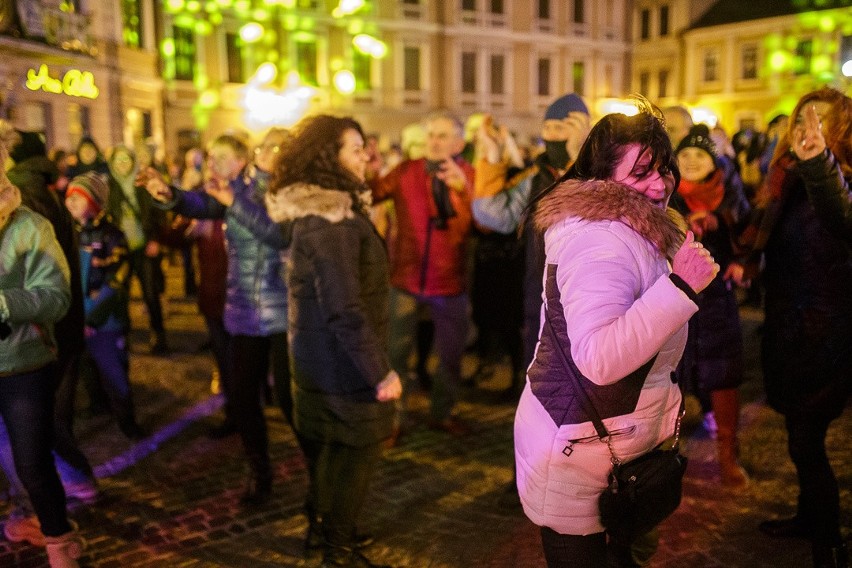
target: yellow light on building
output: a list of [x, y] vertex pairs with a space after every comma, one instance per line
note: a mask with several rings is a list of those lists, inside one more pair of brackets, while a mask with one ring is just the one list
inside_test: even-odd
[[266, 86], [261, 82], [263, 78], [258, 76], [260, 68], [243, 89], [242, 103], [245, 113], [245, 122], [249, 128], [258, 130], [275, 125], [290, 126], [299, 121], [307, 112], [311, 99], [317, 91], [313, 88], [300, 83], [298, 73], [292, 72], [288, 74], [287, 85], [284, 89], [280, 90]]
[[706, 124], [711, 128], [715, 127], [718, 122], [718, 116], [710, 109], [706, 107], [695, 107], [689, 110], [695, 124], [702, 123]]
[[277, 77], [277, 67], [272, 63], [268, 62], [260, 65], [256, 71], [250, 82], [260, 85], [265, 85], [270, 83]]
[[354, 93], [356, 86], [356, 80], [354, 74], [348, 70], [342, 70], [335, 73], [333, 78], [334, 86], [341, 94], [348, 95]]
[[340, 0], [339, 4], [332, 12], [332, 16], [336, 18], [340, 18], [354, 13], [363, 8], [365, 4], [364, 0]]
[[264, 29], [262, 25], [256, 22], [251, 22], [242, 26], [239, 31], [239, 34], [242, 40], [247, 43], [253, 43], [261, 39], [264, 34]]
[[386, 56], [387, 52], [387, 45], [383, 42], [372, 36], [365, 34], [357, 34], [352, 41], [354, 46], [360, 51], [375, 58], [382, 58]]
[[599, 101], [598, 105], [601, 115], [611, 114], [616, 113], [623, 114], [627, 116], [633, 116], [638, 114], [639, 110], [635, 103], [629, 100], [615, 99], [604, 99]]

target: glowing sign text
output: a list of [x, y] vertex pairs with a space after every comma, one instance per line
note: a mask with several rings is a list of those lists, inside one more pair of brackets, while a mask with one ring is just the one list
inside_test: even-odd
[[99, 89], [94, 83], [94, 77], [91, 72], [74, 69], [68, 70], [63, 76], [61, 80], [50, 76], [47, 64], [42, 64], [37, 71], [31, 68], [27, 73], [26, 87], [33, 91], [42, 90], [46, 92], [58, 94], [63, 93], [69, 96], [95, 99], [99, 94]]

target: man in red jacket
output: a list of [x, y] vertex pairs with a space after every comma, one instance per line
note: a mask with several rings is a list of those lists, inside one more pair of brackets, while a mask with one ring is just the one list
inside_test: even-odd
[[425, 127], [427, 140], [424, 158], [404, 161], [386, 175], [371, 182], [374, 200], [393, 198], [398, 225], [391, 263], [391, 297], [390, 356], [393, 367], [402, 377], [407, 374], [409, 357], [414, 343], [418, 307], [427, 306], [435, 326], [435, 344], [439, 358], [439, 367], [433, 381], [430, 427], [457, 435], [463, 435], [468, 429], [452, 414], [461, 381], [461, 361], [465, 346], [468, 324], [468, 298], [465, 280], [466, 246], [472, 221], [471, 206], [474, 182], [473, 168], [458, 155], [464, 147], [463, 127], [459, 120], [447, 113], [438, 113], [426, 118]]

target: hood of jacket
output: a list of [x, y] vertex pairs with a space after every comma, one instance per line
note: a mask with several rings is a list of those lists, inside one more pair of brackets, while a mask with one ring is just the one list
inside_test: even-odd
[[681, 215], [671, 208], [664, 210], [657, 207], [646, 197], [627, 185], [607, 180], [568, 180], [559, 185], [538, 203], [534, 217], [534, 222], [537, 229], [543, 232], [548, 228], [569, 217], [576, 217], [589, 221], [603, 221], [607, 220], [623, 222], [656, 246], [665, 256], [672, 257], [684, 239], [686, 224]]
[[[353, 218], [355, 214], [355, 209], [368, 207], [371, 201], [369, 191], [362, 192], [356, 196], [345, 191], [324, 188], [317, 185], [300, 183], [287, 186], [279, 190], [274, 194], [268, 192], [265, 197], [268, 214], [273, 221], [280, 223], [312, 215], [320, 216], [332, 223], [336, 223], [348, 218]], [[358, 203], [353, 202], [356, 198]]]

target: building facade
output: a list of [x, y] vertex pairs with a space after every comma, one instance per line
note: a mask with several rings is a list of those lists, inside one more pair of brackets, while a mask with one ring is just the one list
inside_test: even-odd
[[774, 0], [691, 2], [687, 0], [637, 0], [634, 6], [633, 88], [662, 105], [683, 104], [693, 110], [694, 118], [719, 123], [730, 133], [746, 127], [763, 128], [770, 119], [780, 113], [788, 114], [803, 94], [827, 84], [848, 93], [852, 82], [842, 73], [843, 64], [852, 58], [852, 3], [848, 0]]
[[125, 26], [131, 23], [123, 18], [122, 4], [130, 4], [127, 0], [80, 1], [44, 0], [0, 0], [0, 114], [20, 129], [42, 132], [49, 148], [73, 149], [84, 134], [91, 135], [104, 148], [122, 142], [133, 145], [162, 142], [162, 82], [157, 71], [152, 5], [132, 23], [141, 30], [143, 16], [149, 49], [125, 43]]
[[161, 32], [167, 141], [171, 147], [185, 147], [229, 129], [243, 128], [253, 135], [274, 124], [289, 126], [306, 113], [328, 112], [352, 114], [368, 131], [378, 133], [385, 143], [398, 140], [400, 129], [437, 109], [449, 109], [463, 118], [475, 112], [489, 112], [521, 137], [538, 133], [545, 107], [563, 92], [579, 92], [594, 109], [598, 99], [623, 96], [628, 82], [627, 0], [342, 0], [218, 0], [214, 2], [167, 0], [164, 4]]

